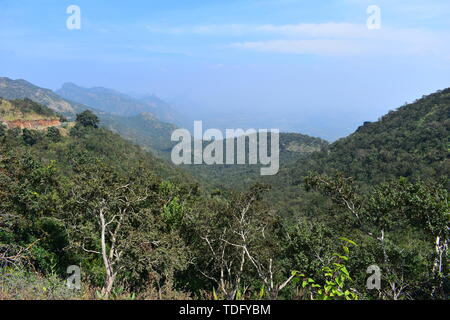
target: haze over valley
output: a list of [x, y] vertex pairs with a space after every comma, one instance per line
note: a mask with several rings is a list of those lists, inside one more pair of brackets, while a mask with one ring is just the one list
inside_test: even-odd
[[[62, 1], [0, 1], [0, 309], [2, 300], [155, 300], [148, 311], [161, 306], [166, 317], [229, 315], [223, 306], [240, 305], [238, 317], [263, 311], [278, 319], [281, 311], [303, 312], [303, 300], [450, 300], [450, 180], [450, 6], [447, 0], [379, 0], [377, 4], [364, 0], [212, 0], [130, 1], [78, 0], [73, 5]], [[212, 307], [200, 307], [205, 300], [213, 300]], [[323, 310], [335, 311], [323, 302]]]

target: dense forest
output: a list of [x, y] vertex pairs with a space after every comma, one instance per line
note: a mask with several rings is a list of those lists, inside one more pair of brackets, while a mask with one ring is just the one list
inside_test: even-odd
[[[450, 140], [450, 89], [445, 89], [391, 112], [374, 123], [366, 123], [353, 134], [332, 144], [319, 139], [293, 134], [281, 135], [281, 170], [277, 176], [258, 178], [254, 168], [199, 167], [191, 170], [174, 166], [170, 162], [143, 149], [134, 138], [131, 142], [103, 127], [100, 118], [89, 110], [77, 113], [71, 121], [61, 116], [61, 125], [35, 130], [5, 125], [0, 126], [0, 299], [298, 299], [302, 300], [407, 299], [448, 299], [450, 286], [448, 255], [449, 223], [448, 183]], [[2, 100], [2, 108], [15, 117], [30, 113], [44, 117], [55, 117], [54, 111], [31, 100]], [[82, 269], [81, 290], [69, 290], [66, 286], [67, 268], [74, 265]], [[367, 288], [370, 270], [378, 270], [382, 284], [376, 288]]]

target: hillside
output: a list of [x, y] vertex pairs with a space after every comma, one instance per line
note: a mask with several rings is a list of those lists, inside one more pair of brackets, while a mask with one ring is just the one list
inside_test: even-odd
[[[433, 177], [438, 177], [449, 173], [450, 131], [450, 88], [424, 97], [412, 103], [408, 104], [388, 113], [378, 121], [373, 123], [367, 122], [351, 135], [334, 143], [325, 152], [314, 154], [308, 161], [307, 169], [321, 171], [338, 170], [349, 176], [353, 176], [359, 181], [364, 181], [373, 183], [400, 176], [417, 178], [426, 176]], [[299, 162], [292, 167], [293, 177], [298, 177], [301, 172], [296, 173], [295, 168], [306, 166], [304, 162]]]
[[[321, 299], [324, 295], [317, 289], [335, 282], [334, 292], [323, 299], [430, 299], [448, 299], [448, 249], [448, 193], [441, 183], [399, 179], [406, 154], [417, 161], [417, 175], [409, 175], [433, 181], [448, 164], [448, 89], [391, 113], [373, 125], [366, 124], [351, 136], [328, 146], [323, 140], [300, 135], [281, 135], [281, 147], [285, 162], [279, 175], [270, 178], [253, 180], [252, 172], [231, 171], [233, 189], [203, 190], [188, 173], [156, 157], [99, 125], [99, 119], [90, 111], [76, 116], [76, 123], [65, 136], [56, 128], [47, 131], [31, 130], [0, 130], [0, 299], [36, 298], [51, 299], [81, 298], [86, 299], [213, 299], [240, 299], [240, 283], [245, 283], [245, 299]], [[399, 156], [394, 168], [377, 178], [382, 184], [369, 181], [371, 170], [379, 173], [380, 164], [369, 165], [357, 157], [368, 141], [376, 146], [374, 153], [391, 152]], [[5, 101], [5, 110], [19, 117], [18, 109], [24, 117], [49, 117], [53, 111], [26, 101]], [[367, 266], [375, 263], [383, 270], [382, 282], [387, 284], [378, 291], [366, 291]], [[83, 292], [66, 289], [67, 266], [80, 266], [84, 272]], [[338, 168], [347, 168], [345, 174], [360, 173], [356, 181], [331, 174]], [[273, 184], [272, 190], [260, 184], [243, 188], [237, 182], [239, 178], [245, 182], [264, 181]], [[312, 170], [330, 174], [302, 179]], [[309, 287], [304, 275], [297, 272], [304, 272], [317, 286]], [[404, 133], [407, 128], [417, 129], [417, 135]], [[225, 170], [219, 175], [227, 182], [229, 172]], [[348, 152], [355, 162], [345, 163]], [[396, 139], [386, 140], [385, 134], [393, 134]], [[358, 165], [365, 165], [364, 176]], [[400, 111], [404, 121], [397, 119]]]
[[0, 77], [0, 97], [7, 99], [23, 99], [28, 98], [55, 111], [68, 116], [73, 115], [78, 112], [82, 111], [85, 107], [78, 104], [67, 101], [48, 89], [41, 88], [21, 79], [17, 80], [13, 80], [5, 77]]
[[[289, 199], [298, 199], [305, 176], [312, 171], [325, 174], [333, 174], [340, 171], [347, 177], [353, 177], [356, 182], [365, 187], [401, 177], [409, 178], [413, 180], [424, 179], [438, 180], [450, 174], [450, 89], [446, 89], [424, 97], [410, 104], [405, 105], [387, 114], [374, 123], [366, 122], [352, 134], [331, 144], [322, 151], [312, 153], [309, 157], [301, 159], [281, 169], [276, 177], [262, 179], [275, 186], [273, 196], [286, 210], [295, 211], [292, 206], [293, 202]], [[296, 204], [302, 206], [301, 201], [295, 200]]]
[[[133, 116], [123, 116], [104, 111], [93, 106], [80, 103], [67, 99], [61, 97], [50, 90], [41, 88], [30, 83], [24, 80], [12, 80], [8, 78], [0, 78], [0, 97], [7, 99], [22, 99], [27, 98], [45, 106], [65, 116], [70, 119], [74, 119], [76, 114], [85, 110], [92, 110], [101, 120], [101, 125], [115, 132], [133, 142], [138, 143], [148, 149], [156, 153], [163, 151], [169, 148], [170, 138], [174, 125], [160, 121], [152, 113], [148, 113], [137, 114]], [[98, 90], [108, 97], [107, 101], [114, 101], [120, 99], [117, 105], [122, 102], [120, 94], [116, 95], [110, 96], [111, 90], [101, 88]], [[95, 106], [103, 105], [104, 108], [108, 109], [105, 105], [100, 103], [98, 99], [92, 99], [87, 102], [95, 102]], [[83, 89], [69, 84], [64, 88], [77, 88], [83, 92]], [[150, 108], [143, 103], [138, 104], [145, 110]], [[128, 98], [132, 100], [130, 103], [135, 103], [134, 99]]]
[[159, 121], [150, 113], [144, 113], [130, 117], [123, 117], [102, 113], [99, 115], [104, 127], [122, 136], [122, 137], [139, 145], [145, 149], [151, 151], [156, 154], [167, 159], [173, 145], [171, 141], [171, 134], [177, 127], [172, 124]]
[[[60, 115], [49, 108], [38, 104], [28, 99], [20, 100], [21, 99], [12, 100], [0, 99], [0, 120], [6, 124], [8, 128], [30, 129], [35, 132], [36, 139], [31, 152], [44, 157], [47, 161], [56, 160], [68, 169], [72, 160], [71, 156], [75, 154], [101, 159], [107, 163], [122, 168], [143, 164], [154, 171], [157, 176], [182, 181], [194, 181], [193, 177], [174, 166], [169, 162], [154, 156], [153, 154], [132, 143], [113, 132], [104, 128], [93, 130], [73, 127], [74, 123], [63, 122]], [[70, 131], [70, 135], [66, 135], [56, 143], [49, 143], [45, 137], [45, 131], [40, 130], [50, 127], [55, 127], [59, 130]], [[9, 125], [7, 124], [22, 123], [26, 124], [43, 123], [39, 126], [28, 126]], [[11, 143], [15, 146], [15, 134], [11, 134], [11, 140], [7, 139], [4, 143]], [[20, 143], [16, 147], [21, 148]]]
[[[208, 185], [214, 187], [218, 187], [235, 188], [239, 189], [248, 187], [257, 182], [261, 179], [260, 170], [262, 166], [260, 164], [254, 165], [245, 164], [245, 165], [204, 165], [183, 165], [182, 167], [189, 171]], [[319, 151], [328, 146], [328, 142], [322, 139], [295, 133], [280, 133], [279, 144], [280, 148], [279, 161], [280, 168], [284, 168], [296, 161], [307, 157], [313, 153]], [[249, 158], [247, 153], [246, 159]], [[268, 144], [270, 148], [270, 140]], [[248, 147], [246, 151], [248, 153]]]
[[161, 121], [172, 123], [179, 125], [183, 125], [187, 120], [173, 107], [168, 103], [155, 95], [146, 95], [139, 98], [139, 102], [143, 103], [149, 107], [151, 112], [157, 116]]
[[61, 116], [60, 116], [52, 110], [36, 103], [29, 99], [21, 100], [11, 100], [11, 101], [0, 98], [0, 123], [3, 123], [8, 128], [15, 128], [40, 129], [50, 127], [57, 127], [61, 126]]
[[60, 117], [57, 113], [50, 109], [36, 103], [31, 100], [27, 99], [21, 100], [8, 100], [0, 98], [0, 116], [2, 120], [12, 121], [17, 120], [32, 120], [55, 119], [59, 119]]

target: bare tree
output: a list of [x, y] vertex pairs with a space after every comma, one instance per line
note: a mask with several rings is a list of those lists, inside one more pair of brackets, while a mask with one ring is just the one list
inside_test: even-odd
[[275, 274], [279, 275], [273, 263], [272, 232], [275, 220], [272, 212], [260, 202], [260, 193], [264, 190], [257, 186], [249, 192], [232, 196], [230, 201], [223, 207], [218, 207], [216, 215], [203, 217], [205, 222], [204, 227], [200, 229], [200, 237], [207, 251], [208, 258], [204, 269], [199, 271], [207, 278], [215, 282], [221, 295], [228, 299], [237, 299], [238, 292], [245, 293], [249, 288], [248, 280], [252, 277], [261, 280], [271, 299], [277, 298], [279, 292], [292, 280], [293, 276], [289, 277], [280, 283], [276, 283]]
[[105, 270], [105, 283], [101, 294], [108, 298], [118, 275], [124, 268], [124, 254], [133, 244], [129, 238], [132, 228], [131, 223], [139, 213], [149, 198], [152, 185], [147, 181], [140, 179], [135, 180], [123, 177], [112, 175], [108, 169], [96, 170], [96, 177], [84, 171], [81, 177], [85, 178], [87, 183], [78, 184], [72, 187], [71, 194], [73, 201], [70, 209], [72, 214], [67, 215], [71, 229], [73, 242], [72, 246], [80, 248], [87, 253], [101, 255]]

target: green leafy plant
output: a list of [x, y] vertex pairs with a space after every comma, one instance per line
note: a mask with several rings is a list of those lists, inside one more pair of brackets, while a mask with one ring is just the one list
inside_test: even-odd
[[353, 281], [346, 266], [349, 259], [350, 250], [349, 245], [357, 245], [354, 241], [341, 237], [340, 240], [346, 242], [342, 247], [344, 253], [334, 253], [335, 260], [330, 266], [324, 266], [321, 270], [322, 276], [324, 280], [320, 282], [313, 279], [298, 271], [292, 271], [292, 275], [295, 276], [292, 283], [296, 284], [301, 283], [301, 287], [309, 291], [312, 300], [358, 300], [359, 297], [355, 289], [351, 288], [351, 284]]

